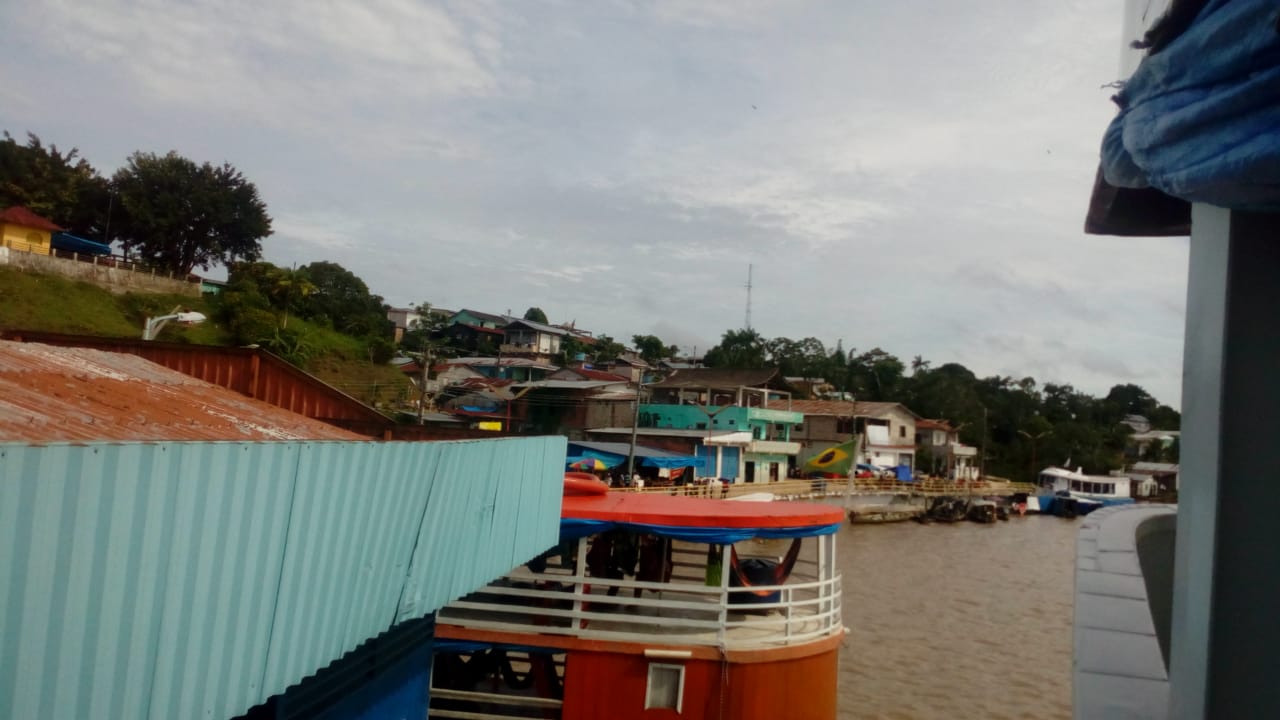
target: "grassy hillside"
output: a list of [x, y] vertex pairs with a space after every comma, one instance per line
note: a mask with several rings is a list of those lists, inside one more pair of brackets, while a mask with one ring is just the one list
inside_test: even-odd
[[[0, 328], [87, 335], [140, 338], [146, 317], [167, 314], [177, 307], [205, 314], [211, 320], [195, 326], [167, 325], [156, 339], [161, 341], [211, 345], [232, 345], [231, 333], [218, 320], [217, 298], [145, 293], [114, 294], [94, 284], [56, 276], [21, 272], [7, 267], [0, 267]], [[358, 399], [390, 410], [398, 399], [411, 396], [412, 387], [407, 378], [392, 366], [370, 364], [361, 340], [292, 317], [288, 324], [302, 339], [306, 346], [304, 369]]]

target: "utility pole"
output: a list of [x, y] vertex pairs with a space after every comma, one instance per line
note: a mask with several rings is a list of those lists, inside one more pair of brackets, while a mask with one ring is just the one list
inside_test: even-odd
[[635, 454], [638, 431], [638, 422], [640, 411], [641, 395], [643, 388], [643, 382], [637, 384], [633, 416], [633, 423], [628, 457], [627, 478], [628, 483], [634, 475], [635, 461]]
[[979, 479], [985, 478], [985, 450], [987, 438], [988, 411], [984, 404], [983, 409], [983, 424], [982, 428], [980, 464], [979, 471]]
[[420, 394], [418, 412], [418, 425], [424, 424], [424, 419], [429, 369], [431, 363], [430, 346], [424, 336], [424, 342], [422, 354], [422, 363], [420, 383]]

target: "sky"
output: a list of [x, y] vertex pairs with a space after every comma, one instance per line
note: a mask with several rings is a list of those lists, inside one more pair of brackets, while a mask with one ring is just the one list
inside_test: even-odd
[[1167, 405], [1179, 406], [1188, 240], [1087, 236], [1082, 230], [1102, 133], [1114, 113], [1107, 85], [1119, 79], [1121, 10], [1112, 0], [991, 0], [981, 3], [905, 0], [636, 0], [546, 1], [104, 0], [93, 2], [0, 3], [0, 128], [80, 152], [107, 175], [138, 150], [233, 164], [258, 186], [274, 220], [274, 234], [263, 242], [265, 259], [285, 266], [327, 259], [345, 266], [391, 303], [521, 314], [533, 305], [557, 321], [626, 341], [643, 333], [700, 353], [746, 321], [748, 269], [751, 265], [750, 325], [765, 337], [812, 337], [859, 352], [879, 347], [902, 358], [961, 363], [980, 375], [1030, 376], [1103, 396], [1114, 383], [1138, 383]]

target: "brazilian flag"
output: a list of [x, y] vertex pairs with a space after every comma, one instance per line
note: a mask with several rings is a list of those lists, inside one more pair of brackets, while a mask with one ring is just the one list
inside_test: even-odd
[[830, 448], [811, 458], [805, 463], [801, 472], [806, 476], [818, 475], [823, 477], [836, 478], [849, 477], [854, 466], [858, 443], [855, 439]]

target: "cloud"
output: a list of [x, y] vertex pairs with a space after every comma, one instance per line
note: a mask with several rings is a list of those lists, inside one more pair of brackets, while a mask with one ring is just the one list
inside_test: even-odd
[[258, 184], [277, 222], [266, 258], [286, 264], [326, 259], [344, 264], [395, 305], [421, 301], [491, 310], [536, 306], [602, 335], [655, 334], [672, 344], [704, 347], [744, 321], [747, 265], [755, 265], [751, 322], [765, 337], [806, 337], [968, 365], [980, 374], [1035, 375], [1101, 393], [1116, 382], [1139, 382], [1164, 402], [1177, 402], [1187, 255], [1184, 240], [1091, 238], [1080, 232], [1102, 131], [1114, 110], [1102, 85], [1115, 79], [1119, 16], [1105, 0], [1034, 3], [1004, 0], [978, 5], [904, 2], [620, 0], [599, 3], [381, 0], [366, 3], [114, 0], [90, 4], [52, 1], [0, 4], [0, 26], [19, 28], [0, 50], [0, 127], [73, 146], [106, 172], [135, 148], [232, 162]]

